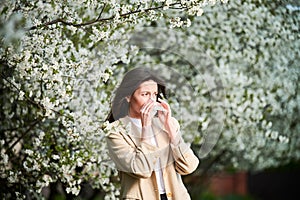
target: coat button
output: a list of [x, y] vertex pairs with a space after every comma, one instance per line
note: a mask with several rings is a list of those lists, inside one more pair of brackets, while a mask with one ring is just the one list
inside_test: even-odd
[[168, 194], [167, 192], [167, 197], [172, 197], [172, 193], [170, 191]]

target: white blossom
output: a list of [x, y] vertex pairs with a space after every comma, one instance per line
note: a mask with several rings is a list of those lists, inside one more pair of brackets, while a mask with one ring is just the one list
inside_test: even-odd
[[54, 155], [56, 154], [52, 155], [52, 158], [55, 160], [59, 160], [60, 158], [60, 156], [58, 155]]

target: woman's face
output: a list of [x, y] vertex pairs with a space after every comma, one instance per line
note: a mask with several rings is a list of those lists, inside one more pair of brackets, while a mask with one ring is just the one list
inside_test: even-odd
[[157, 97], [158, 91], [158, 86], [156, 82], [152, 80], [150, 80], [142, 83], [134, 93], [134, 94], [129, 97], [129, 106], [130, 104], [129, 111], [129, 116], [135, 118], [141, 118], [140, 111], [144, 104], [151, 98], [152, 98], [155, 102]]

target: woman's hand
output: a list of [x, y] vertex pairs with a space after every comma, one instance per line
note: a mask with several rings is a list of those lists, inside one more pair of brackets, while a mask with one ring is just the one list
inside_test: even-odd
[[161, 122], [165, 124], [165, 122], [170, 120], [171, 118], [171, 110], [169, 104], [165, 101], [159, 98], [158, 101], [159, 99], [159, 103], [164, 109], [164, 111], [160, 111], [159, 109], [158, 114], [158, 116]]
[[178, 132], [177, 128], [178, 130], [177, 124], [173, 123], [171, 113], [171, 109], [168, 103], [165, 101], [159, 98], [160, 105], [166, 110], [164, 111], [158, 111], [158, 116], [160, 120], [164, 125], [168, 133], [169, 137], [171, 141], [171, 143], [175, 144], [175, 145], [179, 143], [179, 137], [177, 137]]

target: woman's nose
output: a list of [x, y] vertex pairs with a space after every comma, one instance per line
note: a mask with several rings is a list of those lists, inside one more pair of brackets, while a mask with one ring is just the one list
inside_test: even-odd
[[152, 94], [151, 97], [152, 100], [156, 101], [156, 94]]

